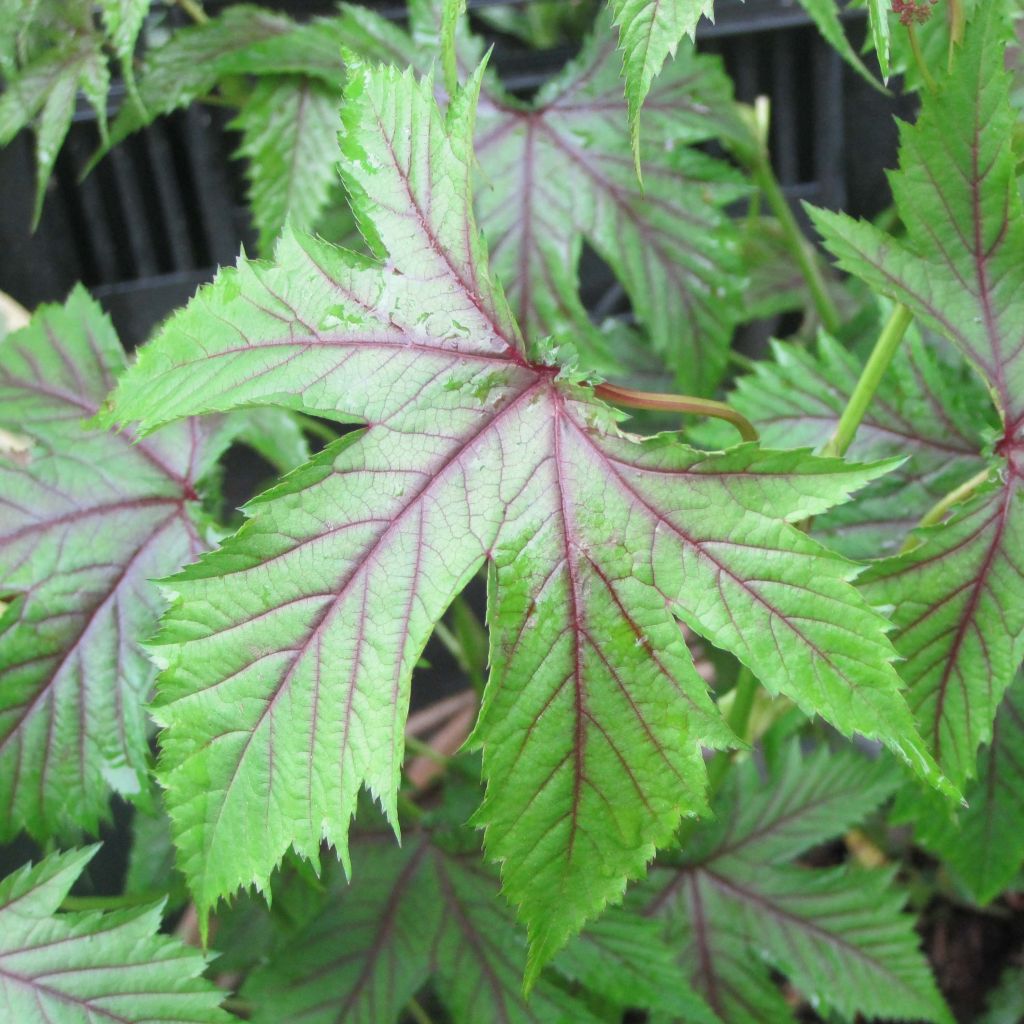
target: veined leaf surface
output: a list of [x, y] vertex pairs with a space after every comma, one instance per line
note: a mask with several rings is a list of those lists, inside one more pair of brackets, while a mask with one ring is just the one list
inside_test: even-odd
[[609, 6], [618, 30], [620, 48], [623, 52], [622, 67], [634, 153], [639, 161], [640, 112], [654, 80], [669, 57], [676, 55], [678, 46], [685, 35], [694, 38], [697, 24], [701, 17], [713, 17], [713, 0], [609, 0]]
[[765, 781], [750, 760], [734, 773], [718, 820], [700, 828], [678, 865], [656, 867], [630, 898], [664, 923], [666, 936], [678, 948], [681, 968], [726, 1024], [792, 1024], [795, 1016], [768, 975], [771, 968], [783, 972], [816, 1008], [828, 1007], [850, 1022], [858, 1015], [951, 1022], [919, 945], [912, 916], [902, 913], [904, 897], [892, 887], [894, 871], [840, 868], [814, 869], [793, 865], [794, 858], [861, 820], [894, 790], [899, 776], [883, 764], [872, 764], [852, 752], [832, 753], [822, 750], [804, 760], [795, 746]]
[[197, 482], [220, 452], [217, 422], [185, 421], [136, 445], [133, 435], [83, 429], [81, 420], [95, 415], [125, 364], [124, 352], [108, 319], [83, 289], [75, 289], [65, 306], [43, 306], [29, 326], [0, 341], [0, 429], [28, 436], [29, 444], [22, 453], [0, 451], [0, 593], [14, 599], [0, 621], [0, 803], [5, 809], [0, 832], [6, 838], [23, 827], [39, 839], [80, 827], [93, 831], [105, 813], [110, 787], [124, 794], [138, 793], [145, 786], [148, 748], [143, 707], [155, 673], [139, 644], [153, 632], [164, 601], [150, 581], [195, 558], [204, 547], [193, 518], [198, 507]]
[[951, 74], [934, 97], [926, 96], [918, 124], [902, 128], [901, 169], [892, 176], [893, 192], [909, 237], [906, 244], [849, 217], [815, 210], [813, 217], [842, 266], [911, 309], [929, 327], [950, 339], [981, 372], [995, 399], [1002, 426], [991, 483], [944, 524], [921, 533], [922, 544], [905, 555], [879, 564], [864, 580], [864, 591], [873, 604], [891, 606], [898, 630], [895, 641], [917, 719], [934, 755], [958, 783], [974, 775], [977, 746], [989, 740], [997, 706], [1024, 657], [1024, 284], [1024, 207], [1019, 193], [1012, 142], [1016, 116], [1009, 99], [1010, 77], [1001, 60], [1006, 32], [1001, 3], [981, 5]]
[[393, 823], [411, 672], [433, 627], [455, 596], [486, 561], [490, 577], [491, 675], [474, 741], [483, 748], [488, 794], [479, 816], [490, 855], [502, 861], [505, 891], [520, 907], [533, 943], [529, 977], [673, 836], [682, 814], [705, 810], [702, 745], [727, 746], [732, 740], [694, 668], [677, 620], [740, 657], [767, 685], [844, 730], [876, 735], [937, 785], [945, 785], [915, 734], [892, 667], [884, 620], [866, 606], [849, 582], [857, 570], [789, 524], [822, 512], [886, 469], [742, 446], [720, 455], [695, 452], [669, 435], [643, 440], [621, 433], [614, 416], [570, 371], [529, 360], [507, 302], [492, 278], [471, 209], [472, 130], [479, 75], [439, 113], [430, 80], [360, 66], [352, 69], [343, 115], [342, 170], [361, 228], [381, 256], [376, 263], [300, 235], [285, 235], [273, 265], [243, 261], [206, 289], [147, 347], [116, 395], [112, 417], [153, 427], [176, 417], [258, 403], [278, 403], [365, 426], [341, 438], [249, 506], [251, 520], [223, 548], [167, 581], [176, 597], [157, 642], [164, 671], [155, 714], [164, 729], [162, 770], [183, 867], [203, 909], [243, 885], [263, 886], [288, 846], [313, 859], [325, 838], [343, 853], [360, 786], [377, 796]]
[[542, 90], [529, 110], [487, 85], [480, 105], [476, 147], [481, 169], [477, 200], [478, 219], [491, 246], [492, 263], [527, 339], [540, 340], [550, 334], [575, 334], [580, 351], [588, 355], [587, 339], [596, 333], [579, 297], [578, 269], [583, 242], [588, 242], [616, 273], [653, 345], [675, 373], [684, 391], [711, 394], [724, 371], [733, 328], [739, 317], [742, 279], [738, 255], [739, 236], [723, 208], [744, 193], [743, 180], [724, 164], [690, 147], [720, 132], [741, 131], [732, 118], [730, 84], [716, 59], [682, 52], [666, 70], [648, 100], [645, 116], [644, 184], [641, 188], [621, 127], [623, 105], [613, 43], [599, 27], [579, 59]]
[[[814, 534], [849, 557], [866, 559], [897, 551], [907, 535], [936, 502], [984, 468], [983, 448], [987, 399], [984, 386], [956, 353], [952, 358], [935, 353], [931, 338], [912, 337], [900, 348], [877, 391], [850, 448], [850, 457], [865, 461], [905, 456], [904, 464], [864, 490], [853, 504], [842, 506], [815, 520]], [[739, 378], [728, 401], [755, 425], [765, 446], [820, 448], [829, 440], [859, 377], [863, 362], [826, 335], [820, 336], [816, 353], [786, 342], [772, 342], [774, 361], [757, 362], [751, 373]], [[726, 424], [705, 424], [695, 432], [700, 442], [723, 443]]]
[[8, 1021], [100, 1022], [173, 1021], [177, 1024], [226, 1024], [235, 1019], [218, 1007], [223, 994], [201, 976], [207, 962], [198, 951], [173, 938], [160, 934], [161, 905], [108, 913], [57, 911], [69, 890], [96, 851], [95, 847], [55, 854], [0, 881], [0, 1001]]
[[954, 812], [946, 801], [933, 801], [917, 787], [908, 786], [894, 813], [915, 824], [915, 840], [943, 859], [953, 873], [980, 904], [987, 904], [1012, 884], [1024, 863], [1024, 831], [1018, 826], [1024, 815], [1024, 676], [1019, 676], [1005, 693], [993, 724], [991, 742], [980, 750], [978, 776], [965, 790], [966, 807]]

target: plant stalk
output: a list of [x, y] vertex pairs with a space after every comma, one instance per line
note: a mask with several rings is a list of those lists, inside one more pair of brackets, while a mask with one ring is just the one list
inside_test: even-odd
[[741, 413], [722, 402], [689, 396], [681, 396], [663, 393], [643, 392], [606, 383], [596, 385], [594, 391], [599, 397], [613, 403], [633, 408], [683, 413], [722, 419], [733, 425], [745, 441], [757, 441], [759, 436], [755, 428]]
[[433, 1020], [416, 998], [414, 997], [409, 999], [404, 1008], [406, 1013], [417, 1024], [434, 1024]]
[[829, 333], [835, 335], [840, 329], [842, 321], [839, 311], [828, 289], [815, 252], [810, 247], [776, 178], [767, 153], [763, 148], [759, 148], [750, 170], [760, 191], [779, 223], [787, 246], [796, 261], [809, 289], [813, 303], [822, 324]]
[[897, 305], [883, 329], [841, 416], [834, 433], [821, 453], [827, 456], [843, 456], [847, 451], [878, 387], [914, 317], [904, 305]]
[[197, 0], [177, 0], [178, 4], [181, 8], [196, 24], [200, 25], [208, 23], [211, 20]]
[[955, 60], [955, 48], [962, 43], [966, 26], [966, 12], [961, 0], [949, 0], [948, 9], [950, 28], [950, 34], [947, 63], [947, 73], [952, 73]]
[[[987, 467], [942, 498], [923, 516], [917, 525], [916, 529], [930, 526], [941, 522], [952, 507], [966, 500], [991, 477], [991, 467]], [[904, 543], [899, 554], [903, 554], [915, 548], [920, 544], [920, 540], [911, 534]]]
[[907, 24], [907, 31], [914, 60], [929, 92], [933, 94], [937, 93], [937, 85], [927, 66], [914, 25]]
[[[747, 742], [750, 718], [759, 685], [758, 681], [745, 665], [740, 668], [734, 689], [733, 701], [725, 721], [741, 741]], [[721, 751], [715, 755], [708, 768], [709, 786], [709, 796], [714, 796], [720, 789], [733, 763], [733, 751]]]

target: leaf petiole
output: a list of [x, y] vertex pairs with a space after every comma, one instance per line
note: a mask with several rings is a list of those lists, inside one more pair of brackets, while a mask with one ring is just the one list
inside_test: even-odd
[[736, 150], [735, 155], [747, 164], [747, 168], [765, 201], [778, 221], [786, 244], [798, 266], [810, 292], [815, 309], [822, 324], [829, 333], [834, 334], [840, 329], [842, 321], [840, 313], [827, 287], [816, 252], [810, 245], [799, 225], [775, 175], [766, 146], [762, 140], [754, 148], [742, 151]]
[[[952, 507], [966, 500], [991, 477], [991, 467], [987, 467], [950, 492], [937, 502], [921, 519], [917, 525], [916, 530], [940, 523]], [[898, 553], [903, 554], [915, 548], [922, 542], [911, 532]]]
[[914, 25], [908, 23], [907, 28], [911, 49], [916, 65], [929, 92], [933, 95], [937, 93], [938, 87], [927, 66]]
[[833, 435], [822, 450], [822, 455], [841, 457], [846, 453], [880, 383], [914, 317], [904, 305], [897, 305], [879, 336], [857, 383], [840, 418]]
[[639, 391], [602, 382], [594, 387], [595, 394], [605, 400], [625, 407], [699, 415], [725, 420], [734, 426], [745, 441], [756, 441], [760, 438], [753, 425], [740, 413], [725, 403], [691, 396], [680, 396], [664, 393]]
[[196, 24], [200, 25], [208, 23], [210, 19], [202, 7], [198, 0], [177, 0], [178, 5], [192, 20]]

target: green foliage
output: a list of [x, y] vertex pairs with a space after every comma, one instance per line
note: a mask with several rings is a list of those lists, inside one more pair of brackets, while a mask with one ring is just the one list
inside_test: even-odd
[[89, 4], [69, 0], [55, 9], [53, 18], [46, 21], [44, 33], [48, 46], [34, 38], [30, 51], [19, 54], [16, 45], [5, 63], [5, 88], [0, 98], [0, 145], [6, 145], [24, 128], [32, 126], [36, 137], [37, 187], [32, 222], [34, 228], [41, 214], [46, 186], [73, 118], [80, 90], [96, 112], [101, 132], [106, 134], [106, 108], [110, 77], [102, 36], [92, 26]]
[[857, 1014], [931, 1021], [951, 1021], [919, 948], [911, 916], [902, 912], [905, 899], [893, 886], [894, 871], [840, 867], [815, 869], [793, 864], [793, 860], [863, 818], [893, 791], [898, 780], [885, 765], [867, 762], [852, 753], [819, 753], [805, 760], [793, 746], [765, 781], [751, 761], [735, 773], [722, 802], [719, 821], [699, 829], [679, 863], [656, 867], [634, 895], [637, 906], [664, 922], [666, 939], [678, 950], [681, 967], [726, 1024], [783, 1024], [796, 1018], [768, 980], [769, 969], [782, 970], [819, 1010], [834, 1009], [841, 1019], [853, 1021]]
[[[251, 520], [234, 540], [165, 584], [176, 598], [157, 641], [165, 670], [155, 713], [164, 733], [162, 770], [185, 872], [204, 910], [239, 886], [263, 886], [287, 847], [314, 858], [322, 838], [344, 850], [360, 784], [379, 798], [393, 823], [410, 673], [436, 620], [486, 558], [490, 564], [491, 675], [474, 741], [483, 748], [488, 795], [478, 816], [490, 855], [502, 861], [505, 892], [519, 905], [533, 944], [530, 977], [669, 840], [684, 814], [705, 811], [700, 745], [731, 743], [686, 652], [675, 616], [749, 665], [772, 692], [782, 692], [842, 730], [879, 737], [929, 781], [945, 786], [917, 738], [898, 690], [883, 620], [861, 602], [849, 581], [856, 570], [787, 524], [823, 512], [887, 469], [741, 447], [718, 457], [699, 454], [666, 437], [641, 442], [620, 434], [610, 413], [564, 371], [524, 361], [522, 341], [500, 290], [491, 282], [469, 204], [469, 150], [479, 76], [453, 100], [443, 121], [426, 80], [351, 65], [343, 116], [342, 171], [363, 233], [386, 262], [373, 264], [299, 235], [285, 236], [273, 267], [242, 262], [169, 323], [119, 387], [110, 420], [141, 420], [147, 429], [184, 415], [267, 401], [373, 426], [345, 436], [250, 506]], [[234, 838], [256, 814], [266, 826], [240, 851]]]
[[[0, 1005], [20, 1021], [364, 1021], [707, 1024], [952, 1018], [920, 947], [935, 950], [951, 905], [992, 904], [971, 928], [1003, 933], [1024, 876], [1024, 510], [1024, 231], [1009, 0], [915, 8], [867, 0], [870, 41], [895, 89], [923, 88], [920, 118], [902, 128], [894, 207], [874, 225], [810, 211], [849, 279], [823, 274], [770, 169], [766, 107], [738, 108], [722, 65], [684, 43], [711, 0], [618, 0], [470, 10], [462, 0], [410, 0], [405, 26], [355, 5], [304, 22], [255, 6], [153, 8], [144, 0], [0, 0], [0, 142], [34, 125], [43, 188], [80, 96], [99, 109], [103, 153], [162, 114], [201, 101], [232, 109], [262, 261], [242, 257], [163, 324], [130, 365], [107, 317], [81, 287], [30, 319], [5, 301], [0, 350], [0, 841], [37, 842], [50, 855], [0, 881]], [[487, 62], [485, 25], [533, 46], [570, 45], [577, 56], [527, 100]], [[994, 948], [988, 1022], [1019, 1018], [1017, 952]], [[93, 849], [54, 852], [103, 827], [131, 844], [118, 894]], [[826, 40], [868, 80], [832, 0], [801, 0]], [[447, 701], [412, 692], [418, 670], [465, 688]], [[790, 312], [767, 347], [740, 325]], [[106, 139], [107, 86], [119, 71], [125, 98]], [[234, 479], [241, 444], [261, 456], [248, 485]], [[210, 960], [160, 930], [210, 945]], [[960, 1012], [956, 977], [939, 977]], [[599, 302], [586, 285], [616, 280]], [[601, 321], [619, 296], [630, 312]], [[631, 423], [607, 401], [641, 409]]]
[[318, 225], [332, 195], [332, 188], [336, 183], [336, 138], [341, 125], [336, 94], [328, 85], [309, 77], [268, 78], [258, 83], [233, 124], [243, 134], [239, 154], [248, 159], [247, 170], [250, 183], [249, 200], [258, 232], [260, 252], [270, 252], [286, 222], [299, 229], [311, 229]]
[[585, 365], [604, 368], [606, 343], [590, 320], [580, 298], [578, 274], [583, 244], [588, 243], [609, 264], [628, 295], [637, 319], [648, 331], [653, 347], [675, 372], [681, 390], [704, 394], [713, 392], [724, 371], [729, 337], [736, 323], [743, 277], [738, 257], [738, 234], [723, 208], [746, 192], [737, 173], [693, 148], [713, 135], [744, 133], [731, 107], [731, 87], [717, 60], [681, 53], [659, 80], [646, 104], [643, 188], [638, 181], [621, 127], [623, 110], [613, 45], [606, 32], [597, 30], [579, 58], [540, 92], [529, 111], [486, 81], [478, 118], [475, 148], [480, 167], [477, 207], [479, 222], [491, 246], [492, 264], [527, 339], [572, 337]]
[[51, 855], [34, 866], [28, 865], [0, 881], [0, 998], [10, 1021], [139, 1021], [164, 1020], [184, 1024], [223, 1024], [234, 1019], [218, 1007], [223, 994], [200, 976], [206, 964], [201, 954], [176, 940], [159, 934], [161, 905], [116, 912], [58, 912], [73, 883], [96, 852], [95, 847]]
[[894, 817], [916, 823], [915, 839], [942, 860], [974, 900], [985, 905], [1012, 885], [1024, 862], [1024, 836], [1019, 826], [1024, 809], [1024, 677], [1019, 677], [1004, 694], [992, 728], [992, 740], [980, 752], [977, 778], [965, 790], [966, 806], [955, 813], [945, 802], [934, 802], [916, 787], [908, 787], [901, 796]]
[[[938, 338], [912, 338], [899, 350], [858, 432], [849, 454], [864, 461], [903, 457], [901, 466], [863, 490], [855, 503], [835, 509], [814, 522], [814, 534], [850, 557], [866, 559], [897, 551], [914, 525], [942, 498], [986, 466], [981, 453], [988, 427], [983, 414], [989, 402], [984, 388], [959, 356], [944, 351]], [[757, 426], [764, 445], [820, 447], [827, 442], [857, 383], [862, 362], [853, 353], [822, 333], [815, 353], [798, 344], [772, 342], [773, 361], [760, 361], [736, 383], [729, 402]], [[722, 429], [704, 429], [697, 434], [699, 440], [717, 444], [729, 442]]]
[[996, 709], [1024, 654], [1024, 491], [1021, 486], [1024, 419], [1024, 263], [1024, 220], [1012, 143], [1015, 114], [1009, 100], [1010, 77], [1001, 60], [1007, 32], [1000, 3], [985, 6], [972, 24], [955, 69], [936, 96], [926, 99], [918, 123], [901, 130], [901, 169], [892, 175], [893, 192], [909, 236], [907, 245], [845, 216], [816, 211], [813, 218], [842, 266], [911, 309], [927, 325], [953, 342], [982, 374], [994, 398], [1002, 423], [1002, 437], [996, 446], [991, 482], [944, 522], [921, 533], [918, 547], [875, 567], [864, 579], [864, 593], [873, 604], [891, 606], [903, 678], [910, 689], [909, 699], [932, 752], [958, 785], [974, 774], [977, 747], [989, 740]]
[[30, 325], [0, 342], [0, 427], [28, 438], [26, 450], [0, 456], [0, 590], [16, 597], [0, 624], [0, 794], [7, 810], [0, 831], [7, 838], [23, 827], [39, 838], [83, 827], [93, 832], [106, 810], [109, 788], [135, 795], [146, 789], [148, 744], [143, 706], [155, 675], [139, 644], [154, 631], [163, 602], [148, 581], [194, 558], [204, 547], [198, 510], [198, 481], [218, 456], [215, 423], [184, 422], [158, 437], [135, 445], [133, 434], [81, 430], [81, 419], [95, 415], [123, 367], [126, 358], [107, 318], [82, 289], [75, 289], [65, 306], [42, 307]]

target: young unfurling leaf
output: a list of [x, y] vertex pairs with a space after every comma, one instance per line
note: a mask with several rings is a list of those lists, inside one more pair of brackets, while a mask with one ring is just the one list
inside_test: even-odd
[[245, 261], [221, 274], [145, 348], [115, 397], [111, 418], [151, 428], [175, 418], [250, 404], [278, 404], [361, 425], [249, 505], [250, 520], [232, 540], [165, 583], [175, 598], [154, 648], [164, 667], [155, 713], [164, 730], [161, 769], [182, 862], [202, 909], [243, 885], [263, 886], [288, 846], [313, 859], [326, 838], [347, 858], [347, 832], [361, 786], [379, 798], [393, 823], [411, 672], [436, 621], [485, 562], [490, 581], [491, 674], [474, 740], [483, 750], [487, 797], [478, 815], [490, 856], [503, 862], [504, 887], [528, 926], [532, 947], [528, 979], [669, 840], [683, 816], [705, 810], [702, 743], [721, 747], [733, 741], [692, 664], [678, 621], [741, 658], [767, 686], [847, 731], [877, 736], [935, 784], [945, 785], [915, 733], [893, 670], [885, 620], [867, 607], [849, 582], [857, 570], [789, 524], [826, 510], [887, 469], [742, 446], [723, 454], [700, 454], [667, 435], [643, 440], [620, 432], [614, 415], [573, 372], [529, 360], [518, 328], [491, 271], [470, 207], [473, 118], [480, 74], [440, 112], [430, 79], [356, 66], [346, 90], [341, 168], [361, 227], [381, 259], [374, 262], [298, 234], [285, 234], [272, 264]]

